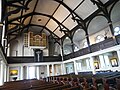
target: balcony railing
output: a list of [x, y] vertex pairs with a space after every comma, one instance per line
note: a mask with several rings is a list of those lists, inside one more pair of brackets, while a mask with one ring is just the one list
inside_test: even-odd
[[[116, 40], [111, 37], [112, 38], [108, 38], [101, 42], [94, 44], [90, 46], [91, 52], [90, 51], [88, 47], [86, 48], [81, 49], [78, 51], [73, 53], [67, 54], [69, 55], [64, 55], [64, 60], [67, 60], [72, 58], [81, 56], [87, 54], [101, 50], [114, 46], [118, 44], [120, 44], [120, 35], [118, 35], [117, 37], [116, 35]], [[116, 42], [117, 40], [117, 44]]]
[[[118, 44], [120, 44], [120, 35], [118, 35], [117, 37], [116, 35], [116, 40], [112, 38], [109, 38], [101, 42], [94, 44], [90, 46], [91, 52], [90, 51], [88, 47], [86, 48], [80, 49], [80, 50], [73, 53], [67, 54], [69, 55], [64, 55], [64, 60], [66, 60], [77, 57], [88, 54], [94, 52], [108, 48], [114, 46]], [[8, 57], [7, 60], [9, 64], [18, 63], [36, 63], [36, 62], [34, 58], [35, 57]], [[43, 61], [39, 61], [42, 62], [55, 62], [62, 61], [62, 60], [61, 56], [43, 56]], [[117, 44], [116, 42], [117, 39]]]
[[[7, 60], [8, 64], [22, 63], [38, 63], [39, 62], [34, 59], [34, 57], [8, 57]], [[61, 56], [43, 56], [43, 60], [42, 61], [38, 61], [40, 62], [57, 62], [62, 61]]]

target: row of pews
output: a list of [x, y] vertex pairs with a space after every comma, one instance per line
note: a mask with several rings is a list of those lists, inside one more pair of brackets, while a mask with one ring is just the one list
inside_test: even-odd
[[71, 87], [70, 85], [66, 84], [65, 85], [61, 84], [54, 83], [50, 82], [46, 82], [42, 80], [32, 79], [30, 80], [25, 80], [15, 81], [7, 82], [2, 86], [0, 86], [0, 90], [63, 90], [63, 89]]
[[0, 86], [0, 90], [120, 90], [120, 72], [98, 72], [98, 73], [94, 75], [90, 72], [82, 72], [77, 75], [73, 74], [54, 76], [48, 77], [41, 80], [34, 79], [22, 80], [17, 81], [5, 82], [3, 86]]
[[59, 84], [65, 84], [63, 85], [67, 84], [71, 85], [71, 87], [67, 89], [64, 90], [120, 90], [120, 72], [100, 72], [94, 75], [90, 72], [82, 72], [84, 73], [79, 73], [79, 75], [70, 74], [68, 75], [64, 75], [58, 76], [48, 77], [48, 82], [51, 82]]

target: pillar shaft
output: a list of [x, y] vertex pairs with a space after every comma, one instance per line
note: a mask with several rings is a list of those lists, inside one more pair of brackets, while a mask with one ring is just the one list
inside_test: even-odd
[[52, 64], [52, 76], [54, 76], [54, 64]]
[[62, 63], [61, 66], [61, 71], [62, 75], [66, 74], [66, 72], [64, 63]]
[[90, 63], [91, 69], [93, 74], [96, 74], [96, 72], [94, 64], [94, 58], [92, 57], [90, 57]]
[[110, 61], [108, 55], [104, 55], [105, 63], [106, 66], [105, 67], [107, 68], [111, 67]]
[[23, 66], [21, 66], [20, 69], [20, 80], [23, 80], [24, 77], [22, 76], [24, 75], [23, 72]]
[[74, 71], [77, 76], [78, 74], [76, 62], [75, 60], [74, 63]]
[[4, 69], [3, 71], [4, 68], [3, 61], [0, 61], [0, 86], [3, 85], [4, 81]]
[[117, 52], [118, 58], [118, 64], [120, 68], [120, 50], [115, 51]]
[[105, 68], [106, 64], [105, 63], [104, 56], [103, 55], [99, 55], [100, 63], [100, 68]]
[[49, 71], [49, 65], [47, 65], [47, 77], [51, 76], [50, 75], [50, 71], [49, 73], [50, 69]]
[[36, 66], [36, 76], [39, 81], [40, 78], [40, 67], [38, 66]]
[[90, 69], [90, 61], [91, 60], [87, 59], [86, 60], [87, 69]]

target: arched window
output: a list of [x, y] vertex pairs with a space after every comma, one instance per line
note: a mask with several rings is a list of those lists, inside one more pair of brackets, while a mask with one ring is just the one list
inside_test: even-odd
[[104, 36], [102, 35], [98, 35], [96, 38], [96, 42], [95, 40], [96, 43], [100, 42], [104, 40]]
[[75, 52], [79, 50], [78, 46], [74, 44], [74, 50]]
[[114, 30], [114, 34], [115, 36], [120, 34], [120, 27], [115, 27]]
[[83, 48], [89, 47], [88, 46], [87, 42], [86, 40], [83, 44]]

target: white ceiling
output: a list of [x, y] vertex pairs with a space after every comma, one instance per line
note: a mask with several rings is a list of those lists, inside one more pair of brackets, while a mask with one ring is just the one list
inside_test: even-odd
[[[61, 23], [61, 25], [67, 29], [72, 30], [75, 26], [79, 25], [77, 23], [72, 20], [72, 16], [70, 15], [70, 11], [65, 7], [61, 4], [53, 0], [38, 0], [38, 1], [36, 8], [35, 7], [35, 3], [36, 5], [37, 0], [32, 0], [29, 5], [28, 8], [30, 9], [25, 12], [25, 10], [23, 10], [23, 15], [25, 15], [29, 13], [32, 13], [34, 10], [35, 9], [35, 12], [40, 13], [47, 15], [50, 15], [52, 18], [46, 16], [40, 15], [33, 15], [31, 22], [30, 21], [31, 17], [27, 18], [24, 23], [26, 25], [30, 23], [33, 24], [47, 27], [48, 29], [60, 38], [64, 36], [65, 35], [62, 31], [61, 33], [59, 26], [58, 28], [58, 23], [52, 19], [54, 18]], [[98, 9], [96, 5], [92, 5], [94, 4], [89, 0], [63, 0], [63, 2], [64, 3], [72, 10], [83, 19], [85, 19], [94, 12]], [[90, 29], [90, 34], [94, 33], [105, 27], [106, 23], [104, 19], [103, 20], [103, 21], [100, 19], [97, 19], [97, 18], [91, 23], [95, 25], [93, 26], [91, 25], [89, 29]], [[42, 27], [32, 26], [32, 31], [36, 32], [40, 32], [42, 30], [44, 31], [49, 35], [47, 30], [46, 29]], [[10, 16], [9, 15], [9, 20], [12, 20], [14, 18], [19, 17], [21, 16], [21, 12], [17, 13], [19, 14], [14, 14]], [[81, 36], [80, 38], [79, 36], [79, 40], [81, 38], [83, 38], [83, 31], [79, 32]], [[100, 0], [104, 3], [105, 3], [110, 0]], [[58, 0], [58, 1], [62, 1], [62, 0]], [[77, 36], [79, 35], [77, 32]], [[79, 6], [77, 5], [82, 4]], [[78, 38], [76, 38], [77, 41]]]

